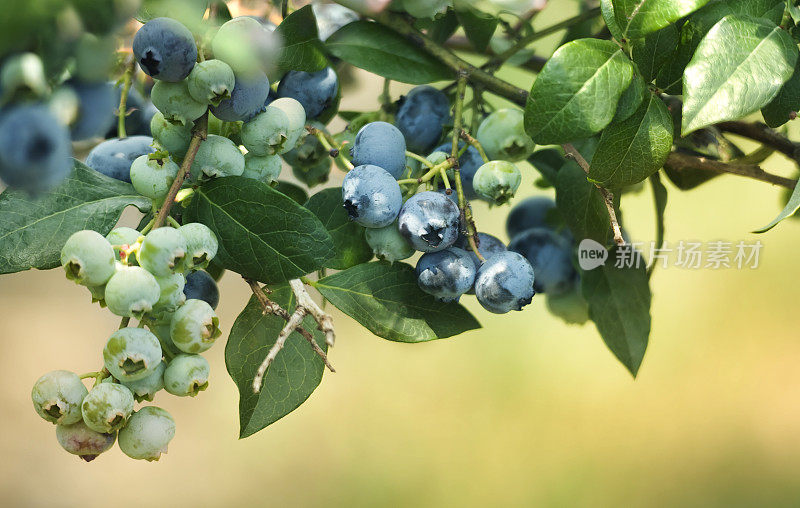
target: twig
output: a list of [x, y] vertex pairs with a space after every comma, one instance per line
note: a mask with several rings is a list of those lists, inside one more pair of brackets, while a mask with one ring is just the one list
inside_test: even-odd
[[460, 137], [466, 141], [471, 145], [476, 148], [484, 162], [487, 163], [489, 162], [489, 158], [488, 158], [482, 145], [478, 140], [462, 129], [460, 135]]
[[286, 341], [290, 335], [302, 322], [306, 314], [305, 309], [298, 306], [279, 334], [274, 345], [270, 349], [266, 357], [259, 367], [253, 381], [253, 392], [257, 394], [260, 390], [267, 370], [284, 346]]
[[308, 124], [306, 127], [307, 132], [316, 137], [326, 150], [328, 150], [330, 156], [340, 161], [340, 163], [350, 170], [354, 169], [354, 164], [344, 156], [342, 148], [333, 138], [330, 134], [322, 130], [316, 128]]
[[715, 124], [722, 131], [741, 136], [759, 142], [780, 152], [798, 164], [800, 164], [800, 144], [793, 142], [764, 124], [756, 122], [751, 123], [738, 121], [730, 121]]
[[330, 348], [333, 346], [335, 341], [335, 334], [332, 317], [323, 311], [311, 297], [305, 289], [303, 282], [299, 279], [294, 279], [289, 281], [290, 286], [297, 299], [297, 306], [305, 309], [317, 322], [319, 329], [325, 334], [326, 342]]
[[726, 163], [710, 159], [681, 152], [671, 152], [664, 165], [665, 168], [679, 171], [689, 169], [704, 170], [719, 173], [726, 173], [741, 176], [784, 187], [790, 189], [794, 189], [797, 184], [797, 180], [787, 178], [764, 171], [760, 166], [753, 164], [744, 164]]
[[126, 137], [126, 127], [125, 123], [127, 115], [127, 100], [130, 90], [132, 82], [132, 77], [135, 70], [136, 61], [131, 54], [127, 59], [124, 73], [121, 80], [122, 82], [120, 92], [120, 100], [117, 114], [118, 116], [118, 138], [122, 139]]

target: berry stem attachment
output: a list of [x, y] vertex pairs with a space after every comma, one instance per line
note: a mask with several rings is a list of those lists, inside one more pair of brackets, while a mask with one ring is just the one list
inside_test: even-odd
[[431, 165], [429, 170], [425, 174], [418, 178], [401, 179], [397, 181], [399, 185], [418, 184], [426, 183], [439, 175], [444, 171], [453, 167], [453, 160], [449, 158], [436, 166]]
[[118, 138], [122, 139], [127, 136], [126, 131], [125, 122], [127, 115], [127, 99], [132, 83], [132, 79], [135, 68], [135, 60], [131, 53], [126, 59], [125, 69], [120, 81], [121, 86], [119, 107], [117, 112], [118, 120]]
[[488, 163], [490, 161], [486, 154], [484, 149], [479, 141], [468, 133], [466, 130], [462, 129], [459, 136], [471, 145], [476, 148], [484, 162], [484, 163]]
[[119, 327], [119, 329], [122, 329], [128, 327], [131, 318], [129, 317], [123, 317], [121, 320]]
[[411, 158], [420, 162], [426, 166], [431, 170], [434, 166], [428, 159], [424, 157], [413, 152], [407, 151], [406, 152], [406, 156]]
[[329, 152], [331, 156], [339, 160], [341, 164], [348, 168], [348, 171], [353, 169], [354, 165], [344, 156], [342, 148], [328, 133], [307, 124], [306, 130], [311, 134], [317, 137], [317, 138], [323, 146]]
[[179, 228], [181, 225], [177, 220], [170, 216], [168, 216], [167, 219], [168, 223], [173, 227], [175, 228]]

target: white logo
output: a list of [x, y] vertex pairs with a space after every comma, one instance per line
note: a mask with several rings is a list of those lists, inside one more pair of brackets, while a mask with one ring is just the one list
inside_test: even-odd
[[601, 244], [591, 239], [585, 239], [580, 242], [578, 249], [578, 259], [579, 265], [583, 270], [588, 271], [604, 265], [609, 255], [608, 250]]

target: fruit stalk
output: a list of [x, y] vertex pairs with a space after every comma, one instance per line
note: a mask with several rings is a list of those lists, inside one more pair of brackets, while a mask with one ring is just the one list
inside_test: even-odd
[[127, 115], [127, 99], [132, 83], [132, 79], [136, 63], [132, 55], [129, 55], [126, 60], [125, 70], [122, 76], [121, 80], [120, 101], [117, 114], [118, 118], [118, 138], [122, 139], [126, 137], [126, 131], [125, 122]]

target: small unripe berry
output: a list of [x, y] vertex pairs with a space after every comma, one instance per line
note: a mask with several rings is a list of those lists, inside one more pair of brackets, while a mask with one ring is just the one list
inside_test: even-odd
[[88, 391], [77, 374], [64, 370], [57, 370], [48, 373], [39, 378], [34, 385], [31, 394], [35, 410], [42, 418], [52, 423], [61, 424], [72, 424], [81, 420], [81, 404]]
[[175, 433], [175, 422], [168, 412], [158, 407], [152, 406], [146, 406], [135, 412], [130, 418], [127, 424], [119, 433], [119, 447], [126, 455], [132, 458], [153, 461], [159, 460], [161, 454], [167, 452], [168, 445]]
[[199, 355], [180, 354], [171, 360], [164, 373], [164, 383], [166, 391], [172, 395], [181, 396], [196, 396], [200, 391], [204, 391], [208, 386], [209, 372], [210, 368], [206, 359]]
[[83, 285], [90, 286], [101, 286], [107, 282], [115, 272], [115, 257], [113, 249], [109, 241], [97, 232], [90, 230], [83, 230], [72, 234], [65, 244], [61, 252], [61, 263], [66, 273], [67, 278]]
[[161, 290], [155, 277], [148, 271], [140, 267], [134, 266], [126, 267], [122, 265], [106, 284], [104, 294], [105, 302], [111, 312], [119, 316], [139, 318], [151, 311], [160, 298]]
[[189, 223], [181, 226], [178, 230], [185, 240], [187, 247], [187, 253], [185, 265], [186, 270], [207, 267], [209, 262], [216, 256], [218, 248], [218, 242], [215, 234], [205, 225], [201, 223]]
[[169, 227], [162, 227], [153, 230], [146, 235], [138, 252], [137, 258], [141, 267], [145, 269], [157, 277], [163, 277], [168, 276], [175, 272], [183, 272], [187, 249], [187, 245], [183, 235], [179, 233], [177, 229]]
[[68, 425], [64, 424], [56, 426], [56, 436], [59, 443], [67, 452], [78, 456], [83, 460], [87, 462], [94, 460], [97, 456], [111, 448], [116, 440], [117, 435], [116, 431], [109, 433], [103, 433], [97, 432], [89, 428], [84, 422], [79, 420], [78, 422]]
[[112, 383], [100, 383], [92, 389], [82, 402], [81, 409], [84, 423], [91, 429], [97, 432], [110, 433], [120, 429], [134, 410], [134, 400], [133, 395], [129, 389], [123, 385]]
[[218, 318], [209, 304], [202, 300], [187, 300], [185, 304], [176, 311], [172, 319], [170, 330], [172, 340], [176, 347], [185, 353], [198, 353], [208, 350], [221, 334]]
[[103, 350], [104, 366], [116, 379], [126, 382], [143, 379], [153, 373], [161, 362], [162, 352], [160, 342], [153, 333], [141, 328], [126, 327], [114, 332], [108, 340]]

